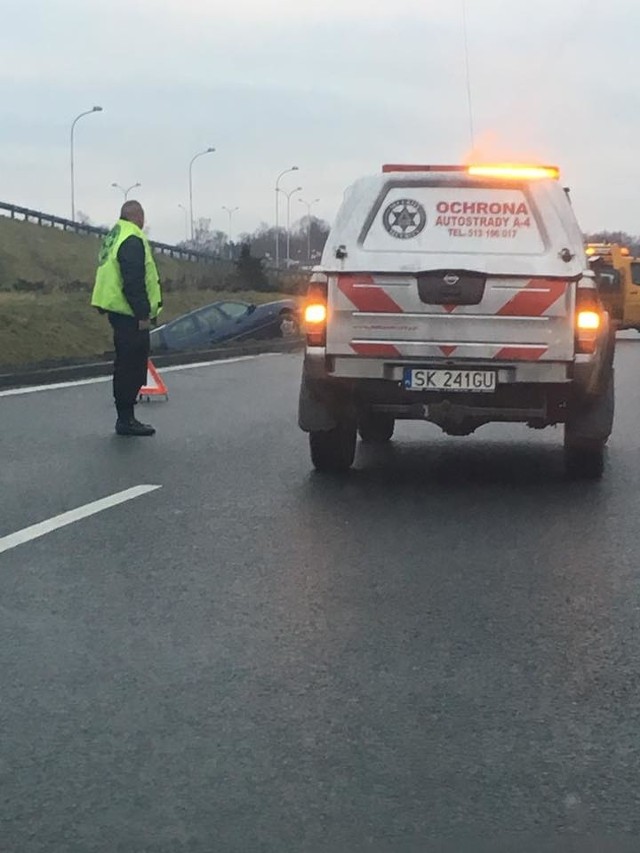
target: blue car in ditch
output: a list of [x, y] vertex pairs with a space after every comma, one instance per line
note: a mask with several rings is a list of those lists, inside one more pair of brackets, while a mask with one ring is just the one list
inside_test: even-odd
[[150, 335], [152, 353], [206, 349], [224, 343], [294, 337], [299, 334], [299, 307], [295, 300], [284, 299], [262, 304], [256, 304], [238, 301], [219, 301], [190, 312], [152, 330]]

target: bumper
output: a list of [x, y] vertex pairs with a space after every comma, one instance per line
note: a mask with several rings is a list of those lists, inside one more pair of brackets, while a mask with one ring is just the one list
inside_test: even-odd
[[305, 360], [305, 371], [308, 376], [320, 379], [353, 380], [363, 379], [382, 380], [394, 383], [402, 381], [404, 368], [408, 366], [419, 366], [423, 362], [430, 367], [437, 367], [447, 369], [461, 369], [478, 368], [498, 370], [498, 384], [528, 383], [533, 382], [555, 383], [571, 381], [573, 364], [554, 362], [514, 362], [476, 361], [472, 363], [443, 359], [439, 362], [432, 360], [397, 360], [391, 361], [375, 358], [326, 356], [324, 348], [307, 348]]
[[305, 356], [299, 406], [299, 425], [305, 432], [330, 429], [346, 417], [356, 418], [363, 409], [389, 414], [398, 419], [427, 420], [437, 424], [448, 433], [464, 435], [489, 422], [522, 422], [537, 428], [566, 422], [568, 409], [576, 399], [587, 401], [598, 396], [606, 386], [613, 360], [613, 342], [610, 347], [602, 346], [592, 355], [577, 355], [573, 362], [480, 362], [471, 364], [443, 359], [440, 363], [430, 362], [429, 366], [450, 369], [484, 368], [497, 370], [497, 389], [491, 393], [424, 391], [406, 391], [401, 383], [405, 366], [417, 366], [415, 361], [410, 362], [358, 357], [327, 357], [324, 348], [308, 348]]

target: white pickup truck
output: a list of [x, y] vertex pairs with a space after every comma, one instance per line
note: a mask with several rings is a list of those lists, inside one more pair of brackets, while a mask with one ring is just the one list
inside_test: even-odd
[[320, 263], [311, 276], [305, 311], [306, 350], [300, 395], [299, 425], [309, 435], [312, 463], [320, 471], [344, 471], [353, 464], [358, 430], [363, 441], [389, 441], [397, 419], [429, 420], [449, 435], [468, 435], [487, 422], [523, 422], [536, 429], [563, 423], [566, 470], [572, 477], [599, 478], [604, 470], [604, 447], [612, 429], [614, 405], [613, 361], [615, 336], [607, 314], [600, 303], [572, 206], [555, 167], [477, 166], [391, 166], [385, 166], [380, 175], [361, 178], [348, 190], [330, 234]]

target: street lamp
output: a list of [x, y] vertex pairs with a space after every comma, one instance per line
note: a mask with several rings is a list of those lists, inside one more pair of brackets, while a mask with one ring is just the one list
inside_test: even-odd
[[209, 147], [209, 148], [195, 155], [190, 162], [189, 169], [189, 194], [190, 216], [190, 229], [191, 239], [193, 242], [194, 236], [193, 202], [193, 192], [192, 171], [194, 162], [200, 157], [210, 153], [214, 153], [216, 149], [213, 147]]
[[71, 125], [70, 142], [70, 166], [71, 188], [71, 217], [72, 221], [75, 221], [75, 192], [74, 169], [74, 135], [75, 127], [78, 121], [85, 116], [89, 115], [96, 112], [100, 112], [104, 109], [100, 106], [95, 106], [91, 109], [83, 112], [76, 117]]
[[188, 211], [184, 205], [180, 203], [178, 206], [184, 213], [185, 236], [185, 240], [189, 240]]
[[231, 208], [222, 205], [222, 209], [226, 211], [229, 217], [229, 258], [232, 259], [231, 237], [232, 223], [233, 214], [239, 210], [238, 206]]
[[229, 230], [231, 231], [232, 222], [232, 218], [235, 212], [239, 211], [239, 207], [228, 208], [227, 206], [222, 206], [221, 210], [222, 209], [226, 211], [229, 217]]
[[291, 172], [298, 171], [300, 167], [292, 166], [279, 174], [276, 181], [275, 190], [275, 227], [276, 231], [275, 242], [275, 265], [277, 270], [279, 267], [279, 191], [280, 193], [279, 182], [283, 176]]
[[311, 260], [311, 208], [317, 203], [321, 200], [317, 198], [312, 201], [308, 202], [302, 199], [298, 199], [300, 203], [306, 206], [307, 210], [307, 258], [309, 264]]
[[300, 186], [288, 192], [281, 190], [277, 190], [287, 197], [287, 237], [286, 241], [287, 251], [287, 269], [290, 265], [290, 207], [291, 197], [296, 193], [302, 191], [302, 187]]
[[122, 187], [122, 186], [115, 182], [111, 186], [118, 189], [122, 192], [124, 196], [124, 200], [127, 201], [129, 192], [134, 189], [143, 186], [138, 182], [132, 185], [127, 188]]

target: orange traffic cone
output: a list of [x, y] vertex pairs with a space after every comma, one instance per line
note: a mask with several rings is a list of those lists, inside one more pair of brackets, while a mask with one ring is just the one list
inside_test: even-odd
[[153, 397], [163, 397], [168, 400], [168, 390], [164, 382], [150, 359], [149, 358], [147, 366], [147, 375], [146, 384], [140, 389], [139, 396], [139, 400], [149, 400]]

